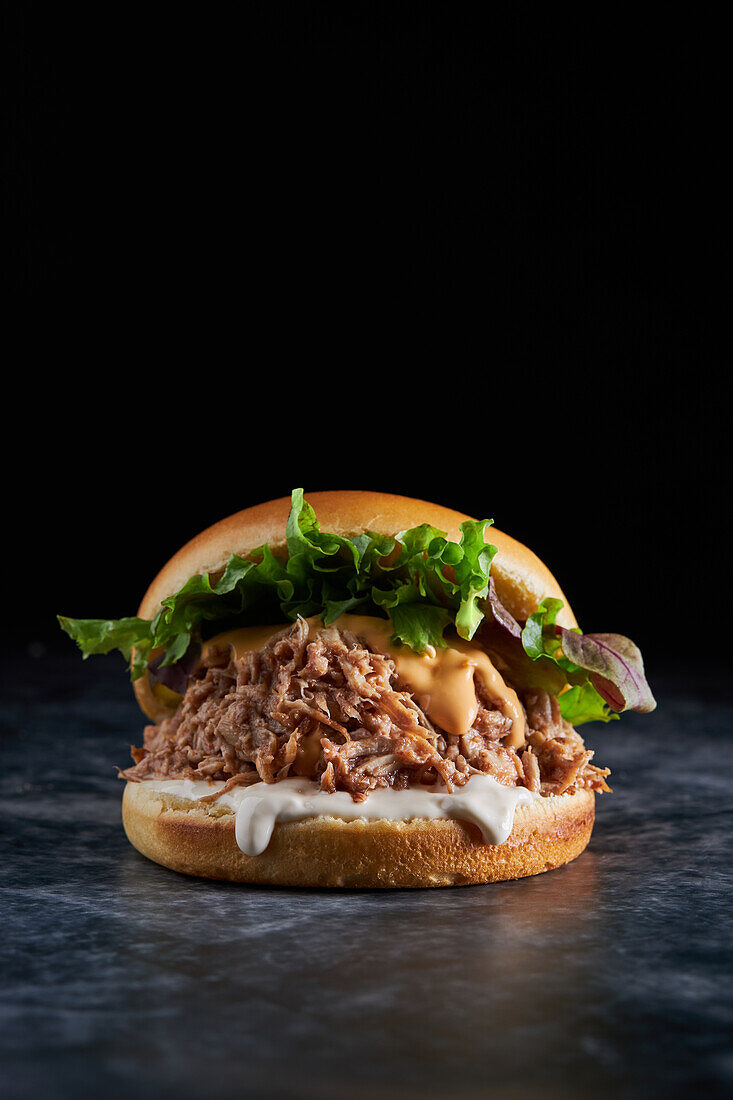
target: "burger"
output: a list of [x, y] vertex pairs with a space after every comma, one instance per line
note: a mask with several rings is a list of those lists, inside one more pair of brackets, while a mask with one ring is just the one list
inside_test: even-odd
[[173, 556], [149, 586], [136, 616], [119, 620], [59, 620], [85, 656], [119, 649], [129, 662], [136, 698], [149, 720], [131, 765], [118, 773], [125, 782], [122, 811], [127, 838], [148, 859], [188, 875], [258, 884], [323, 887], [419, 887], [483, 883], [534, 875], [564, 865], [584, 851], [592, 833], [596, 793], [609, 791], [608, 769], [596, 765], [577, 728], [588, 721], [609, 721], [625, 710], [652, 711], [655, 706], [637, 646], [619, 634], [583, 634], [556, 579], [532, 551], [483, 521], [425, 501], [375, 492], [294, 492], [290, 496], [239, 511], [200, 533]]

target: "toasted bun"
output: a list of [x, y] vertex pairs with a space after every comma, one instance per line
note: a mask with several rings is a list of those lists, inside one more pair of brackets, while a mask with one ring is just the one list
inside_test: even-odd
[[[157, 614], [163, 599], [175, 593], [195, 574], [222, 571], [232, 551], [243, 557], [267, 541], [275, 554], [286, 554], [286, 523], [290, 507], [290, 498], [281, 498], [240, 511], [204, 530], [175, 554], [159, 573], [146, 592], [138, 611], [140, 617], [151, 619]], [[384, 535], [393, 535], [406, 528], [427, 523], [447, 532], [449, 539], [460, 539], [460, 524], [471, 517], [436, 504], [402, 496], [364, 491], [328, 491], [305, 494], [323, 529], [347, 537], [369, 530]], [[499, 598], [516, 619], [524, 621], [545, 597], [560, 598], [565, 605], [556, 619], [560, 625], [571, 628], [579, 625], [553, 574], [532, 551], [511, 537], [492, 527], [486, 538], [499, 549], [491, 567]], [[159, 721], [171, 712], [170, 703], [154, 697], [146, 675], [135, 682], [135, 690], [141, 707], [152, 720]]]
[[594, 821], [594, 793], [586, 790], [543, 798], [517, 808], [513, 831], [501, 846], [486, 845], [476, 825], [456, 820], [346, 821], [326, 816], [276, 825], [267, 851], [255, 857], [246, 856], [235, 843], [235, 812], [213, 803], [206, 804], [147, 789], [142, 783], [127, 783], [123, 799], [123, 823], [130, 842], [146, 857], [172, 870], [193, 876], [257, 884], [305, 887], [387, 888], [465, 885], [508, 880], [534, 875], [564, 865], [579, 855], [588, 844]]

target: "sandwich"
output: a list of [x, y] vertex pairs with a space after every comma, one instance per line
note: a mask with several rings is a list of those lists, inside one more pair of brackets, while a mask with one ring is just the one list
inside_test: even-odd
[[86, 656], [120, 650], [129, 664], [135, 694], [149, 723], [124, 770], [123, 823], [129, 840], [144, 856], [175, 871], [211, 879], [307, 887], [420, 887], [493, 882], [533, 875], [567, 864], [584, 850], [592, 833], [596, 793], [609, 792], [608, 769], [598, 766], [577, 728], [589, 721], [607, 722], [626, 709], [649, 713], [655, 706], [637, 646], [619, 634], [582, 634], [568, 602], [551, 572], [528, 548], [482, 521], [422, 500], [373, 492], [294, 492], [291, 496], [241, 510], [197, 535], [173, 556], [149, 586], [136, 616], [117, 620], [58, 619]]

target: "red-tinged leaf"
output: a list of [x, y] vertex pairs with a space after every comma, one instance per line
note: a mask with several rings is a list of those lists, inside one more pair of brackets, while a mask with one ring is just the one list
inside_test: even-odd
[[618, 712], [629, 710], [645, 713], [655, 710], [656, 703], [645, 677], [642, 657], [638, 647], [629, 639], [617, 634], [582, 634], [559, 627], [563, 655], [588, 673], [590, 681], [612, 709]]

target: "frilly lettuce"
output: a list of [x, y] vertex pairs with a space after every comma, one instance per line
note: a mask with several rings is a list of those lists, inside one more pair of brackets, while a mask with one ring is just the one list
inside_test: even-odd
[[293, 491], [286, 531], [288, 559], [278, 559], [266, 544], [252, 551], [246, 559], [232, 553], [221, 576], [198, 574], [165, 601], [155, 619], [77, 620], [58, 616], [61, 627], [76, 641], [84, 657], [117, 649], [127, 658], [133, 681], [143, 675], [150, 662], [152, 674], [174, 690], [181, 690], [195, 657], [204, 622], [228, 619], [251, 623], [274, 622], [321, 614], [326, 625], [345, 613], [387, 614], [392, 622], [394, 640], [419, 652], [445, 646], [444, 631], [452, 626], [460, 637], [470, 641], [483, 623], [496, 624], [516, 648], [520, 643], [533, 662], [544, 662], [555, 686], [572, 685], [560, 696], [564, 716], [575, 724], [595, 718], [610, 719], [610, 709], [650, 709], [653, 704], [636, 646], [617, 635], [581, 635], [555, 628], [555, 619], [562, 602], [547, 599], [522, 629], [499, 601], [489, 572], [497, 548], [484, 540], [492, 520], [462, 522], [460, 542], [451, 542], [441, 530], [425, 523], [390, 537], [369, 532], [350, 538], [322, 531], [300, 488]]

